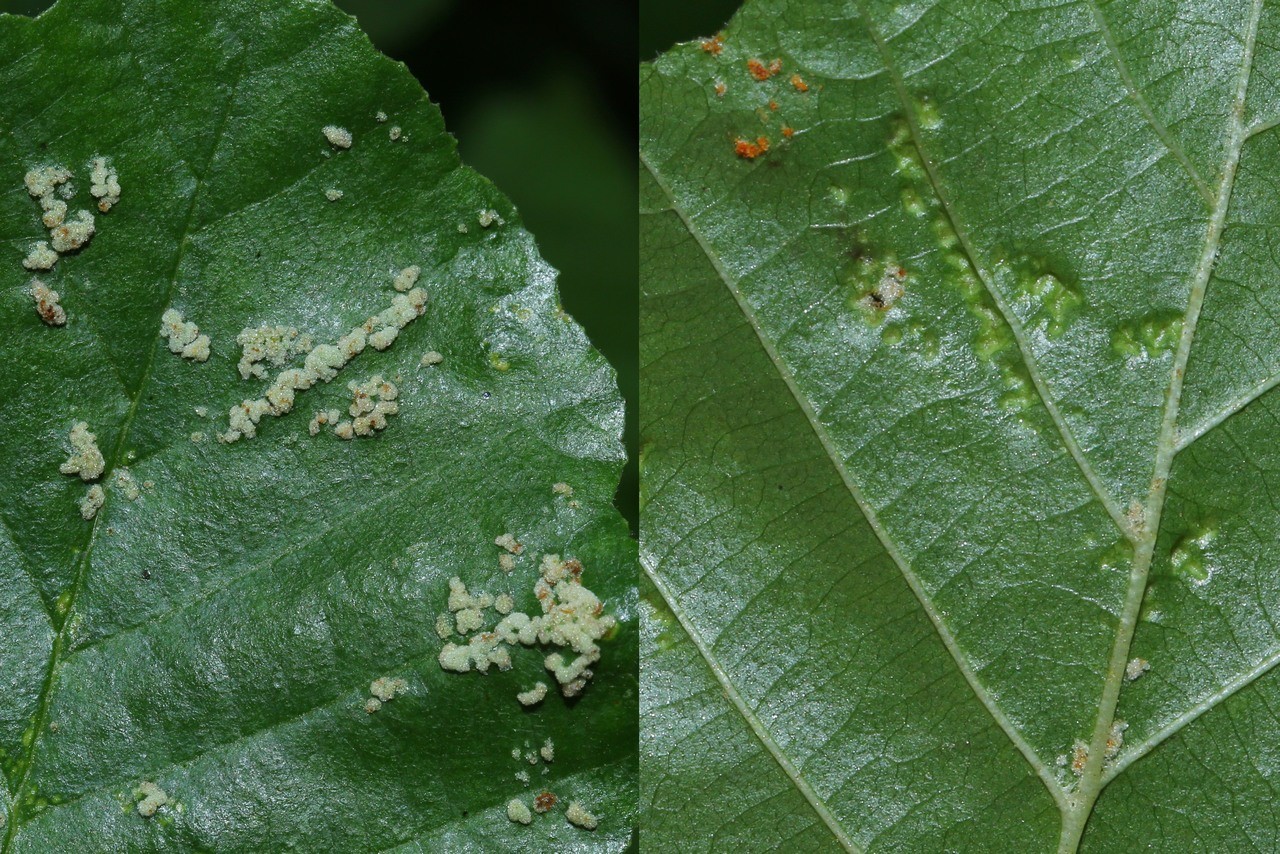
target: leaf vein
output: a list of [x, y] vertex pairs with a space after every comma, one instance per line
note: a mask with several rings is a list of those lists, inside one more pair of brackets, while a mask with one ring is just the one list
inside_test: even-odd
[[902, 106], [903, 114], [931, 187], [959, 241], [970, 264], [994, 302], [1013, 335], [1030, 378], [1065, 447], [1103, 507], [1124, 536], [1133, 541], [1134, 534], [1124, 511], [1102, 482], [1084, 454], [1052, 397], [1032, 351], [1024, 328], [992, 281], [989, 272], [977, 261], [977, 253], [947, 194], [943, 189], [936, 166], [925, 149], [906, 84], [885, 42], [872, 23], [864, 7], [860, 4], [860, 13], [870, 37], [875, 44], [892, 81], [895, 93]]
[[994, 701], [968, 664], [955, 639], [930, 600], [921, 582], [883, 526], [858, 485], [854, 481], [828, 432], [821, 422], [808, 399], [799, 389], [792, 372], [763, 328], [745, 297], [733, 281], [700, 231], [681, 209], [677, 199], [656, 168], [642, 151], [639, 159], [671, 202], [673, 211], [680, 219], [732, 296], [799, 408], [805, 416], [837, 473], [862, 512], [872, 530], [901, 572], [964, 678], [980, 702], [1034, 770], [1061, 807], [1065, 805], [1065, 794], [1053, 774]]
[[728, 699], [760, 743], [767, 750], [795, 787], [821, 819], [841, 847], [852, 854], [861, 854], [861, 850], [848, 835], [825, 802], [811, 787], [801, 773], [786, 755], [759, 718], [749, 706], [701, 636], [693, 627], [676, 598], [659, 573], [650, 566], [648, 559], [642, 557], [641, 564], [650, 579], [705, 662]]

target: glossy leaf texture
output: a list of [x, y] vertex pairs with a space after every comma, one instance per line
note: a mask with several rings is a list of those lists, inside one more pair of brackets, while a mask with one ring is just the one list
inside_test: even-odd
[[937, 0], [921, 3], [749, 0], [721, 35], [677, 47], [641, 69], [642, 347], [642, 806], [645, 846], [654, 850], [995, 851], [1273, 850], [1280, 842], [1273, 790], [1280, 772], [1276, 661], [1280, 661], [1276, 423], [1280, 361], [1275, 169], [1280, 18], [1261, 3], [1090, 2], [1034, 6]]
[[[440, 114], [405, 68], [377, 54], [349, 16], [313, 0], [63, 0], [36, 20], [0, 15], [0, 172], [9, 183], [0, 197], [1, 280], [0, 453], [0, 738], [5, 852], [138, 851], [625, 850], [635, 827], [637, 642], [634, 546], [611, 502], [622, 464], [622, 407], [613, 371], [558, 305], [554, 277], [510, 204], [490, 182], [461, 165]], [[451, 575], [536, 614], [537, 561], [544, 552], [575, 556], [618, 625], [584, 694], [525, 709], [514, 696], [547, 675], [538, 649], [515, 648], [511, 672], [448, 674], [440, 668], [436, 616], [446, 610]], [[329, 343], [392, 303], [394, 272], [416, 263], [429, 301], [386, 350], [369, 346], [329, 382], [299, 392], [292, 412], [260, 420], [257, 437], [222, 444], [230, 408], [265, 391], [268, 380], [240, 378], [238, 333], [261, 324], [284, 325]], [[22, 178], [32, 167], [60, 165], [74, 171], [71, 211], [91, 206], [89, 162], [107, 156], [123, 190], [117, 205], [97, 216], [93, 240], [38, 276], [60, 294], [67, 324], [47, 328], [37, 315], [22, 262], [31, 244], [48, 236]], [[382, 432], [349, 441], [307, 429], [314, 411], [350, 405], [348, 384], [379, 374], [397, 385], [399, 410]], [[87, 422], [105, 458], [105, 504], [91, 521], [80, 517], [87, 484], [59, 472], [73, 424]], [[213, 342], [205, 363], [175, 356], [159, 333], [166, 309], [178, 309]], [[523, 827], [508, 820], [506, 802], [547, 788], [560, 796], [560, 806]], [[404, 680], [404, 693], [369, 714], [370, 683], [381, 676]], [[526, 547], [509, 574], [500, 567], [495, 537], [510, 532]], [[145, 780], [163, 789], [170, 803], [144, 818], [135, 791]], [[565, 822], [567, 802], [577, 799], [600, 819], [594, 832]], [[555, 761], [534, 766], [510, 753], [553, 739]], [[321, 128], [347, 128], [354, 144], [331, 147]]]

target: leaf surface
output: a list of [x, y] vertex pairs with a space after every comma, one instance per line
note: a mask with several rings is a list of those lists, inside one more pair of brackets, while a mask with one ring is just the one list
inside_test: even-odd
[[1273, 421], [1280, 356], [1275, 340], [1273, 126], [1278, 120], [1274, 13], [1257, 3], [1198, 4], [1184, 15], [1171, 4], [1090, 3], [1015, 11], [991, 4], [750, 0], [720, 38], [680, 46], [641, 69], [643, 599], [642, 808], [648, 842], [682, 850], [756, 849], [961, 851], [1271, 849], [1280, 833], [1273, 809], [1277, 633]]
[[[5, 852], [65, 850], [624, 850], [635, 822], [635, 551], [611, 502], [622, 462], [621, 405], [612, 370], [558, 306], [554, 278], [509, 202], [486, 180], [460, 164], [439, 113], [404, 68], [377, 54], [346, 14], [309, 0], [64, 0], [36, 20], [0, 15], [0, 175], [0, 242], [10, 257], [4, 267], [0, 543], [0, 734]], [[584, 695], [524, 709], [514, 695], [547, 675], [538, 649], [515, 648], [511, 672], [448, 674], [438, 665], [437, 615], [446, 610], [451, 575], [536, 613], [537, 560], [542, 553], [572, 554], [619, 624]], [[329, 382], [299, 392], [293, 412], [260, 420], [257, 437], [219, 443], [231, 407], [262, 394], [269, 381], [240, 378], [238, 332], [265, 323], [289, 326], [329, 343], [392, 303], [392, 274], [417, 263], [429, 302], [386, 350], [369, 346]], [[47, 328], [36, 314], [22, 262], [31, 243], [48, 237], [22, 176], [35, 166], [63, 165], [75, 173], [71, 210], [91, 205], [88, 162], [106, 155], [123, 186], [119, 203], [97, 217], [94, 239], [39, 276], [60, 294], [67, 325]], [[313, 412], [351, 404], [347, 383], [380, 374], [397, 384], [399, 411], [380, 434], [348, 441], [307, 432]], [[105, 458], [105, 504], [91, 521], [78, 511], [87, 484], [59, 472], [73, 424], [87, 422]], [[165, 309], [180, 309], [213, 343], [203, 364], [173, 355], [160, 334]], [[507, 820], [506, 802], [546, 787], [561, 797], [560, 808], [524, 827]], [[403, 678], [406, 691], [373, 714], [364, 709], [377, 677]], [[526, 547], [511, 575], [500, 570], [495, 536], [512, 532]], [[171, 799], [148, 819], [138, 813], [134, 789], [149, 780]], [[575, 798], [601, 818], [594, 833], [569, 826], [562, 811]], [[510, 753], [554, 740], [555, 762], [532, 765]], [[348, 128], [355, 143], [347, 150], [326, 143], [325, 125]], [[138, 495], [119, 480], [127, 467]]]

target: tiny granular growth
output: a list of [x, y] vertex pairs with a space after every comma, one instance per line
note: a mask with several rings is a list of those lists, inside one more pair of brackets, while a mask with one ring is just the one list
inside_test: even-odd
[[344, 191], [336, 188], [330, 188], [325, 191], [325, 196], [328, 201], [332, 202], [336, 202], [344, 197]]
[[505, 220], [494, 210], [490, 209], [485, 209], [480, 212], [478, 216], [478, 222], [482, 227], [487, 228], [494, 224], [503, 225]]
[[426, 367], [437, 365], [443, 362], [443, 358], [442, 354], [436, 351], [429, 351], [421, 357], [420, 365]]
[[725, 83], [721, 81], [715, 81], [714, 86], [714, 92], [717, 97], [723, 97], [727, 91], [727, 87]]
[[780, 59], [774, 59], [766, 65], [763, 61], [757, 58], [752, 58], [747, 61], [747, 68], [751, 76], [758, 81], [762, 82], [769, 79], [780, 71], [782, 67], [782, 63]]
[[495, 538], [494, 543], [498, 546], [515, 555], [521, 554], [524, 550], [524, 545], [517, 541], [513, 535], [509, 533], [505, 533]]
[[513, 776], [526, 787], [530, 785], [531, 779], [528, 771], [521, 770]]
[[[352, 417], [351, 422], [341, 421], [335, 428], [335, 432], [343, 438], [368, 437], [386, 428], [387, 424], [387, 417], [397, 415], [400, 407], [397, 402], [398, 390], [395, 385], [383, 379], [381, 375], [375, 375], [364, 383], [350, 382], [347, 389], [353, 393], [353, 399], [348, 411]], [[330, 421], [333, 411], [319, 414], [312, 421], [313, 426], [317, 425], [322, 414]], [[338, 425], [350, 425], [350, 435], [343, 435], [347, 432], [338, 433]]]
[[67, 182], [73, 175], [70, 171], [60, 166], [45, 166], [34, 168], [28, 171], [24, 177], [24, 183], [29, 194], [33, 199], [40, 200], [53, 196], [56, 189]]
[[1088, 760], [1088, 755], [1089, 749], [1087, 744], [1081, 740], [1076, 740], [1073, 744], [1072, 754], [1070, 760], [1070, 766], [1073, 773], [1077, 776], [1082, 776]]
[[544, 742], [539, 751], [542, 760], [549, 763], [554, 761], [555, 752], [553, 740], [548, 737]]
[[90, 520], [94, 518], [99, 510], [105, 502], [105, 494], [103, 488], [97, 484], [90, 486], [80, 504], [80, 513], [85, 520]]
[[40, 279], [33, 279], [30, 286], [30, 292], [34, 300], [37, 312], [43, 322], [49, 326], [63, 326], [66, 322], [65, 310], [61, 306], [59, 293], [46, 286]]
[[532, 706], [542, 702], [545, 698], [548, 691], [548, 686], [543, 682], [537, 682], [533, 688], [526, 691], [520, 692], [516, 695], [518, 701], [524, 706]]
[[95, 233], [95, 223], [93, 215], [87, 209], [76, 212], [75, 218], [69, 221], [65, 221], [50, 230], [50, 245], [55, 252], [62, 254], [78, 250], [88, 243]]
[[141, 488], [134, 479], [127, 467], [123, 467], [116, 470], [114, 477], [114, 486], [122, 492], [128, 500], [133, 501], [139, 500], [142, 494]]
[[507, 805], [507, 815], [510, 821], [528, 826], [532, 821], [532, 814], [526, 804], [519, 799], [511, 799]]
[[68, 205], [64, 200], [52, 198], [46, 203], [42, 201], [42, 206], [44, 210], [42, 217], [42, 224], [47, 228], [51, 229], [63, 223], [68, 211]]
[[308, 430], [310, 435], [315, 436], [319, 434], [325, 425], [336, 425], [341, 422], [341, 416], [339, 410], [335, 409], [317, 411], [309, 424]]
[[508, 553], [499, 554], [499, 567], [505, 572], [509, 573], [515, 570], [516, 566], [516, 561], [514, 555]]
[[402, 129], [398, 126], [392, 126], [389, 130], [389, 139], [394, 142], [399, 140], [402, 135]]
[[22, 263], [24, 268], [30, 271], [46, 271], [52, 269], [58, 259], [58, 254], [51, 249], [48, 242], [41, 241], [31, 245], [28, 254]]
[[742, 138], [735, 140], [735, 152], [738, 157], [749, 160], [755, 159], [765, 153], [769, 150], [769, 142], [768, 138], [764, 136], [759, 136], [755, 142]]
[[382, 703], [390, 702], [407, 690], [407, 682], [401, 678], [382, 677], [373, 681], [370, 686], [371, 696]]
[[545, 813], [553, 809], [557, 802], [558, 798], [554, 793], [544, 790], [535, 797], [534, 804], [534, 809], [539, 813]]
[[594, 830], [598, 825], [598, 821], [596, 817], [581, 806], [579, 802], [575, 801], [571, 801], [565, 813], [566, 819], [572, 824], [583, 829], [590, 830]]
[[263, 324], [257, 327], [245, 327], [237, 336], [237, 343], [242, 347], [242, 354], [237, 367], [242, 378], [266, 378], [267, 371], [263, 361], [277, 368], [282, 367], [294, 357], [308, 352], [314, 347], [310, 335], [300, 335], [296, 328], [276, 325]]
[[412, 265], [401, 270], [394, 276], [393, 285], [396, 291], [403, 292], [407, 292], [418, 282], [421, 272], [421, 268], [417, 265]]
[[333, 125], [327, 125], [322, 129], [322, 133], [330, 145], [338, 149], [349, 149], [353, 143], [352, 133], [344, 128]]
[[98, 200], [99, 211], [105, 215], [120, 200], [121, 190], [116, 170], [111, 167], [108, 158], [96, 156], [90, 161], [91, 179], [90, 194]]
[[798, 74], [793, 74], [790, 79], [790, 82], [797, 92], [804, 93], [808, 92], [810, 87], [804, 79]]
[[1150, 663], [1146, 660], [1141, 658], [1134, 658], [1127, 663], [1125, 671], [1125, 677], [1127, 681], [1135, 681], [1143, 676], [1151, 667]]
[[521, 753], [519, 748], [512, 748], [511, 755], [512, 759], [516, 761], [520, 761], [521, 757]]
[[385, 123], [389, 118], [387, 114], [383, 111], [378, 111], [375, 115], [375, 120], [379, 123]]
[[872, 289], [859, 299], [859, 304], [864, 308], [876, 311], [889, 311], [906, 293], [905, 283], [908, 271], [894, 263], [887, 263], [880, 279]]
[[514, 598], [509, 594], [504, 593], [497, 596], [494, 602], [494, 608], [497, 613], [504, 615], [509, 614], [514, 608]]
[[185, 321], [182, 313], [174, 309], [167, 309], [161, 317], [161, 333], [168, 341], [168, 347], [172, 353], [197, 362], [204, 362], [210, 357], [210, 340], [208, 336], [200, 334], [196, 324]]
[[190, 434], [190, 440], [194, 443], [198, 444], [204, 442], [206, 438], [205, 433], [199, 431], [195, 431]]
[[569, 497], [574, 494], [573, 488], [568, 484], [564, 482], [556, 482], [552, 488], [554, 493], [562, 496]]
[[446, 640], [454, 634], [454, 624], [452, 614], [440, 614], [437, 618], [435, 628], [437, 636], [442, 640]]
[[1117, 720], [1112, 724], [1105, 747], [1104, 758], [1107, 761], [1114, 759], [1119, 753], [1123, 746], [1124, 734], [1128, 727], [1127, 721]]
[[134, 789], [133, 796], [137, 802], [136, 809], [139, 815], [147, 818], [154, 816], [158, 809], [168, 804], [170, 800], [166, 792], [153, 782], [145, 781]]
[[466, 608], [457, 612], [455, 616], [457, 631], [460, 635], [465, 635], [478, 630], [484, 626], [484, 619], [483, 614], [479, 609], [473, 608]]
[[723, 33], [719, 33], [708, 39], [704, 39], [700, 44], [701, 49], [705, 52], [714, 56], [722, 54], [724, 39]]
[[[218, 435], [219, 441], [228, 443], [256, 436], [256, 425], [267, 415], [279, 417], [293, 410], [297, 392], [309, 389], [319, 382], [331, 382], [349, 361], [359, 355], [371, 341], [370, 332], [399, 331], [425, 312], [427, 293], [418, 287], [405, 294], [395, 294], [391, 306], [352, 329], [335, 344], [320, 344], [309, 349], [302, 369], [292, 368], [281, 371], [261, 398], [245, 401], [230, 409], [228, 430]], [[355, 435], [354, 425], [344, 421], [334, 432], [343, 439]]]
[[363, 707], [365, 712], [369, 714], [373, 714], [377, 712], [381, 709], [383, 704], [382, 701], [375, 697], [370, 697], [365, 702]]
[[104, 471], [105, 461], [96, 443], [96, 436], [89, 432], [87, 422], [78, 422], [73, 427], [69, 435], [73, 451], [66, 461], [60, 465], [60, 472], [69, 475], [78, 475], [86, 482], [98, 479]]

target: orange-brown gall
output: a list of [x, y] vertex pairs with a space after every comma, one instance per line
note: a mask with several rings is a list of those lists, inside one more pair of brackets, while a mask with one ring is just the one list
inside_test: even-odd
[[790, 79], [791, 84], [798, 92], [803, 93], [807, 92], [809, 90], [809, 86], [799, 74], [793, 74]]
[[776, 111], [780, 107], [776, 101], [770, 101], [768, 106], [771, 111]]
[[726, 84], [722, 82], [717, 81], [715, 84], [714, 89], [715, 94], [719, 97], [723, 97], [727, 90]]
[[720, 55], [723, 49], [723, 44], [724, 38], [723, 33], [718, 33], [711, 38], [703, 40], [700, 44], [701, 49], [705, 52], [713, 56]]
[[744, 139], [738, 139], [735, 143], [735, 153], [741, 158], [750, 160], [758, 157], [765, 153], [769, 150], [769, 141], [767, 137], [761, 136], [754, 142]]
[[546, 813], [554, 807], [558, 799], [554, 793], [547, 791], [543, 791], [534, 798], [534, 808], [537, 813]]
[[795, 132], [793, 128], [786, 126], [781, 129], [781, 132], [784, 138], [791, 138]]
[[767, 65], [761, 60], [757, 58], [748, 59], [747, 66], [748, 70], [752, 77], [759, 81], [765, 81], [780, 71], [782, 67], [782, 63], [780, 59], [774, 59]]

